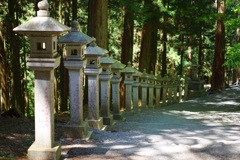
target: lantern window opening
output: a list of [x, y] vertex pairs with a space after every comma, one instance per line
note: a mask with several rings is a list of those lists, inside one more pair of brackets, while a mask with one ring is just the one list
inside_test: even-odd
[[90, 64], [95, 64], [95, 60], [90, 60]]
[[37, 45], [37, 50], [41, 50], [45, 51], [46, 49], [46, 43], [44, 42], [38, 42]]
[[130, 78], [129, 74], [128, 76], [127, 74], [127, 78]]
[[102, 70], [102, 71], [106, 72], [107, 70], [108, 69], [104, 67]]
[[72, 49], [71, 52], [72, 57], [73, 56], [78, 55], [78, 50], [76, 49]]
[[56, 43], [57, 42], [53, 41], [53, 50], [56, 50]]

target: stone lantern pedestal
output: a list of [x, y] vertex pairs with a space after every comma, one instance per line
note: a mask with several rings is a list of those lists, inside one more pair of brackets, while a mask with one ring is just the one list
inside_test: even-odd
[[66, 46], [67, 54], [66, 59], [64, 62], [64, 66], [68, 69], [69, 73], [69, 84], [70, 106], [70, 122], [66, 125], [65, 126], [65, 134], [64, 132], [65, 137], [70, 138], [76, 138], [87, 139], [91, 136], [91, 132], [88, 132], [88, 123], [86, 123], [83, 119], [83, 69], [86, 65], [86, 60], [82, 50], [86, 48], [86, 45], [95, 40], [95, 39], [88, 36], [79, 31], [79, 24], [77, 21], [73, 21], [72, 24], [71, 32], [70, 32], [59, 39], [58, 42], [60, 44], [65, 44]]
[[49, 5], [47, 0], [43, 0], [38, 3], [39, 10], [37, 13], [37, 17], [35, 17], [15, 28], [14, 27], [14, 31], [24, 34], [28, 34], [30, 37], [30, 56], [27, 60], [27, 64], [30, 69], [34, 70], [35, 79], [34, 80], [34, 95], [35, 131], [35, 140], [28, 150], [28, 159], [31, 160], [40, 159], [38, 160], [55, 159], [60, 159], [61, 153], [61, 143], [55, 142], [54, 133], [54, 71], [59, 65], [60, 61], [60, 57], [57, 53], [57, 38], [60, 34], [69, 30], [68, 26], [61, 24], [54, 19], [49, 16]]
[[148, 108], [147, 101], [147, 96], [148, 94], [147, 95], [148, 91], [147, 93], [148, 85], [148, 79], [149, 77], [147, 73], [146, 74], [146, 69], [144, 69], [142, 74], [141, 77], [141, 108]]
[[84, 68], [84, 72], [88, 77], [88, 116], [86, 120], [88, 123], [89, 127], [96, 129], [102, 129], [106, 126], [103, 126], [103, 118], [99, 116], [99, 75], [102, 71], [102, 68], [100, 64], [100, 57], [107, 53], [107, 51], [97, 46], [95, 42], [92, 42], [85, 50], [85, 56], [87, 59], [87, 64], [85, 70]]
[[188, 89], [189, 95], [188, 95], [190, 98], [204, 96], [206, 93], [204, 87], [204, 83], [205, 81], [200, 78], [198, 74], [199, 70], [199, 65], [193, 65], [191, 66], [190, 75], [190, 81], [188, 83]]
[[148, 89], [149, 97], [148, 101], [149, 107], [155, 108], [154, 107], [154, 94], [155, 80], [156, 79], [154, 75], [153, 76], [153, 71], [151, 71], [151, 73], [149, 75], [149, 82]]
[[133, 75], [133, 82], [132, 86], [133, 98], [133, 111], [134, 113], [138, 112], [139, 108], [138, 102], [139, 100], [139, 93], [138, 95], [139, 91], [139, 85], [140, 87], [139, 79], [141, 75], [141, 71], [140, 73], [139, 71], [135, 69], [135, 73]]
[[155, 84], [156, 94], [156, 107], [160, 107], [160, 103], [161, 93], [161, 82], [162, 84], [161, 74], [159, 73], [156, 80], [156, 86]]
[[124, 73], [124, 76], [125, 80], [124, 78], [125, 90], [125, 103], [126, 111], [132, 111], [132, 90], [133, 78], [133, 74], [135, 71], [132, 67], [130, 62], [129, 61], [127, 67], [122, 70], [122, 73]]
[[116, 62], [112, 64], [112, 69], [113, 75], [111, 80], [112, 90], [112, 103], [113, 115], [113, 119], [116, 120], [125, 120], [125, 119], [122, 115], [121, 111], [120, 110], [120, 83], [122, 79], [121, 75], [121, 71], [125, 66], [125, 65], [117, 61]]
[[162, 83], [162, 104], [163, 106], [166, 105], [167, 95], [168, 84], [169, 80], [168, 82], [168, 78], [166, 75], [164, 78], [163, 76]]
[[111, 66], [114, 62], [114, 61], [109, 58], [108, 55], [105, 55], [101, 57], [100, 62], [103, 69], [102, 73], [99, 76], [101, 92], [100, 96], [101, 100], [101, 115], [103, 118], [103, 124], [106, 125], [112, 125], [113, 123], [113, 116], [110, 112], [110, 92], [111, 88], [110, 85], [110, 81], [112, 77]]

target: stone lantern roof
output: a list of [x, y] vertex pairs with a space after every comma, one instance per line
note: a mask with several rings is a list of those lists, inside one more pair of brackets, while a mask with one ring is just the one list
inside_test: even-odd
[[107, 53], [109, 52], [107, 50], [97, 46], [95, 42], [95, 39], [94, 41], [90, 43], [88, 47], [86, 48], [84, 53], [86, 57], [87, 56], [102, 56]]
[[132, 75], [135, 77], [141, 77], [142, 73], [142, 72], [139, 71], [135, 68], [134, 67], [135, 73]]
[[153, 71], [151, 71], [149, 75], [148, 73], [149, 77], [148, 78], [152, 80], [155, 80], [157, 78], [153, 75]]
[[79, 24], [78, 22], [74, 20], [72, 23], [72, 25], [71, 32], [70, 32], [62, 37], [58, 40], [58, 43], [71, 44], [73, 44], [86, 45], [95, 40], [95, 38], [90, 37], [87, 35], [79, 31]]
[[115, 69], [118, 70], [116, 69], [121, 70], [127, 65], [120, 63], [120, 62], [116, 60], [115, 63], [113, 63], [111, 67], [113, 69]]
[[38, 3], [39, 12], [38, 10], [37, 15], [37, 17], [35, 17], [24, 23], [13, 29], [13, 31], [17, 31], [17, 32], [25, 34], [38, 35], [53, 35], [53, 34], [57, 35], [63, 32], [69, 31], [70, 29], [70, 28], [60, 23], [56, 20], [50, 17], [49, 16], [49, 2], [48, 4], [47, 0], [43, 0]]
[[102, 64], [110, 65], [114, 63], [114, 62], [106, 53], [105, 55], [101, 57], [100, 62]]
[[132, 67], [131, 62], [128, 62], [127, 68], [126, 66], [122, 71], [122, 73], [134, 73], [137, 71], [133, 68]]
[[144, 69], [142, 74], [141, 77], [143, 79], [148, 79], [149, 78], [149, 74], [147, 72], [146, 74], [146, 69]]

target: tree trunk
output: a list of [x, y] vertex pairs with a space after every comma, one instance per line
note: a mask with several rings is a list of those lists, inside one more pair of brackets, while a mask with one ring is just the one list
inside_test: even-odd
[[108, 0], [89, 0], [88, 7], [88, 35], [96, 38], [97, 45], [105, 49], [108, 49]]
[[3, 35], [3, 24], [4, 23], [0, 22], [0, 83], [1, 81], [0, 86], [0, 113], [3, 112], [7, 111], [9, 109], [8, 106], [10, 106], [9, 104], [9, 100], [8, 91], [9, 93], [8, 86], [8, 73], [8, 67], [9, 69], [7, 62], [7, 58], [5, 42]]
[[141, 48], [139, 62], [139, 70], [142, 71], [143, 71], [144, 68], [149, 74], [151, 70], [152, 71], [155, 73], [155, 69], [157, 56], [157, 38], [158, 26], [158, 22], [155, 20], [159, 18], [157, 16], [158, 14], [157, 13], [159, 9], [153, 2], [152, 0], [145, 0], [145, 6], [148, 8], [147, 13], [147, 14], [151, 14], [148, 19], [146, 19], [143, 25], [142, 32]]
[[133, 52], [133, 40], [134, 28], [133, 13], [131, 9], [130, 11], [130, 8], [126, 6], [125, 10], [124, 21], [124, 29], [122, 41], [121, 61], [121, 62], [126, 65], [127, 65], [128, 62], [132, 62]]
[[78, 6], [77, 8], [78, 4], [77, 6], [77, 0], [72, 0], [72, 20], [77, 20], [77, 12]]
[[219, 15], [216, 24], [215, 44], [214, 60], [213, 62], [212, 71], [211, 92], [221, 91], [224, 84], [224, 70], [223, 65], [224, 61], [225, 49], [225, 30], [223, 16], [225, 7], [224, 0], [217, 0], [218, 13]]
[[166, 58], [167, 53], [166, 49], [167, 50], [166, 42], [167, 40], [167, 35], [164, 31], [163, 33], [162, 38], [162, 77], [164, 77], [167, 73], [166, 61], [167, 57]]
[[[66, 57], [66, 56], [63, 52], [62, 48], [60, 46], [59, 51], [61, 56], [60, 67], [60, 89], [60, 111], [63, 112], [68, 110], [68, 104], [69, 88], [69, 87], [68, 83], [69, 85], [68, 71], [64, 66], [63, 60], [64, 61]], [[70, 6], [70, 2], [71, 1], [67, 0], [63, 2], [65, 2], [66, 9], [65, 7], [65, 25], [70, 26], [70, 12], [71, 8]]]
[[10, 48], [11, 60], [12, 64], [13, 82], [12, 100], [14, 101], [11, 101], [15, 103], [13, 105], [22, 117], [23, 115], [24, 117], [25, 109], [23, 92], [23, 88], [21, 82], [22, 78], [21, 73], [20, 58], [19, 43], [16, 43], [20, 40], [19, 39], [15, 34], [13, 31], [13, 29], [17, 23], [18, 19], [15, 19], [15, 14], [18, 15], [18, 9], [16, 8], [18, 5], [17, 1], [13, 0], [8, 0], [9, 19], [8, 22], [8, 29]]

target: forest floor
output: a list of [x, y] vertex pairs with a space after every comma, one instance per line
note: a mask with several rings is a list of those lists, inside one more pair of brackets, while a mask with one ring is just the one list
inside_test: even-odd
[[[222, 93], [214, 94], [209, 94], [203, 97], [193, 99], [180, 103], [158, 108], [141, 109], [141, 111], [135, 114], [124, 112], [123, 113], [127, 120], [125, 121], [117, 121], [117, 125], [109, 126], [106, 131], [101, 131], [93, 130], [93, 137], [89, 140], [79, 140], [81, 139], [69, 140], [63, 138], [64, 125], [67, 121], [69, 115], [65, 114], [57, 115], [55, 119], [55, 139], [61, 142], [62, 146], [62, 160], [92, 159], [97, 160], [109, 159], [120, 160], [204, 160], [232, 160], [239, 159], [240, 155], [240, 88], [236, 86], [224, 90]], [[0, 118], [0, 159], [8, 160], [13, 159], [23, 160], [27, 159], [27, 150], [34, 141], [34, 119], [10, 118]]]

